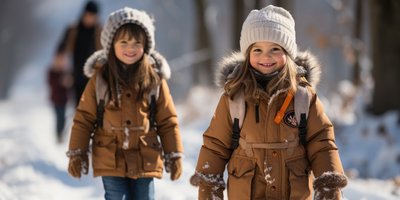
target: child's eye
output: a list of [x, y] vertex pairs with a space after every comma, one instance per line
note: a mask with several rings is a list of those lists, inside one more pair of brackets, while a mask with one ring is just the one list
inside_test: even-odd
[[261, 49], [257, 48], [253, 49], [253, 52], [261, 52]]
[[135, 48], [142, 48], [142, 46], [143, 46], [141, 42], [136, 42], [134, 45]]
[[271, 49], [272, 54], [273, 53], [277, 53], [282, 51], [282, 49], [278, 47], [275, 47]]
[[273, 50], [271, 51], [277, 51], [282, 50], [280, 48], [276, 47], [275, 47], [271, 49]]

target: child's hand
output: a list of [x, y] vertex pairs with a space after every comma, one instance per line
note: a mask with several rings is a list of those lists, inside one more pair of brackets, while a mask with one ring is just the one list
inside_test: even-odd
[[170, 175], [171, 180], [176, 180], [181, 176], [182, 172], [182, 153], [178, 153], [172, 152], [164, 155], [164, 163], [165, 169], [167, 173], [171, 173], [171, 177]]
[[324, 174], [314, 180], [313, 186], [315, 191], [314, 192], [315, 200], [319, 200], [328, 199], [337, 200], [341, 199], [341, 189], [347, 185], [347, 178], [343, 175], [338, 173], [332, 172], [325, 172]]
[[224, 192], [225, 186], [222, 173], [218, 175], [214, 174], [206, 174], [198, 173], [196, 172], [190, 179], [190, 183], [194, 186], [199, 187], [198, 194], [198, 199], [224, 199], [223, 190]]
[[[83, 174], [87, 175], [88, 173], [88, 158], [87, 154], [80, 154], [82, 153], [77, 154], [67, 153], [67, 155], [70, 159], [69, 161], [68, 170], [69, 174], [75, 178], [80, 178], [81, 176], [81, 174]], [[71, 152], [70, 150], [69, 152]]]
[[171, 170], [171, 174], [170, 179], [172, 180], [176, 180], [181, 176], [182, 172], [182, 160], [180, 157], [172, 161], [172, 165], [170, 169]]

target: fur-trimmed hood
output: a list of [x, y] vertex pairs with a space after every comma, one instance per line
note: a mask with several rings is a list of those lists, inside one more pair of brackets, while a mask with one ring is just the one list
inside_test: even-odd
[[[320, 74], [321, 72], [320, 65], [316, 57], [308, 51], [298, 52], [296, 59], [295, 57], [295, 62], [297, 66], [297, 71], [299, 76], [304, 76], [311, 85], [315, 88], [318, 83], [320, 79]], [[225, 83], [232, 78], [237, 76], [238, 70], [240, 65], [244, 62], [245, 58], [241, 52], [233, 52], [233, 53], [223, 58], [218, 65], [218, 69], [216, 74], [215, 81], [216, 85], [220, 88], [224, 88]]]
[[[107, 62], [107, 57], [104, 50], [99, 50], [92, 54], [86, 61], [84, 65], [83, 71], [85, 75], [89, 78], [92, 77], [96, 70], [96, 69], [99, 65], [101, 66]], [[160, 74], [161, 78], [168, 79], [170, 78], [171, 74], [170, 66], [169, 65], [166, 59], [160, 53], [156, 51], [152, 51], [149, 56], [150, 60], [151, 63], [154, 64], [158, 74]]]

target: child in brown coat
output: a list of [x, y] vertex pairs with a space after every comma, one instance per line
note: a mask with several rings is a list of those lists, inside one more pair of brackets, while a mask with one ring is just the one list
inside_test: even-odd
[[[347, 183], [335, 141], [333, 125], [324, 113], [322, 104], [317, 96], [313, 86], [319, 79], [319, 68], [312, 55], [304, 52], [298, 52], [295, 34], [295, 23], [289, 12], [282, 8], [270, 5], [260, 10], [251, 11], [244, 23], [242, 28], [240, 41], [241, 52], [232, 54], [222, 62], [219, 77], [220, 86], [224, 88], [225, 92], [221, 97], [210, 125], [203, 135], [203, 143], [199, 156], [195, 173], [190, 182], [199, 187], [199, 199], [223, 199], [223, 191], [226, 187], [223, 177], [226, 164], [228, 173], [227, 188], [228, 199], [232, 200], [253, 199], [312, 199], [312, 192], [314, 188], [314, 199], [341, 199], [341, 190]], [[305, 99], [309, 101], [299, 101]]]
[[165, 59], [154, 50], [155, 42], [154, 34], [155, 28], [152, 20], [146, 12], [126, 7], [110, 14], [101, 34], [101, 43], [104, 49], [94, 53], [87, 61], [84, 68], [86, 76], [91, 77], [80, 100], [74, 119], [70, 141], [68, 155], [70, 159], [68, 170], [73, 177], [79, 178], [83, 174], [88, 174], [88, 162], [89, 142], [92, 137], [92, 164], [94, 176], [101, 176], [105, 192], [105, 199], [154, 199], [154, 178], [161, 178], [163, 171], [163, 163], [172, 180], [178, 179], [182, 172], [182, 159], [183, 149], [175, 107], [166, 80], [170, 75], [169, 67]]

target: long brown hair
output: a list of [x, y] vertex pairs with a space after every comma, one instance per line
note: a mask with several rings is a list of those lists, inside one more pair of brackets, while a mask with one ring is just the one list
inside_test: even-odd
[[[128, 23], [120, 27], [115, 34], [112, 45], [111, 45], [108, 57], [108, 61], [103, 70], [103, 75], [104, 79], [108, 82], [110, 94], [115, 102], [117, 107], [119, 107], [119, 103], [118, 96], [121, 89], [119, 85], [126, 87], [133, 87], [134, 90], [139, 92], [138, 93], [136, 101], [141, 101], [147, 98], [152, 88], [156, 87], [160, 82], [160, 78], [153, 68], [152, 64], [150, 62], [149, 56], [145, 53], [141, 59], [137, 62], [124, 68], [123, 64], [118, 60], [115, 54], [114, 44], [120, 37], [128, 36], [129, 39], [134, 38], [139, 41], [143, 44], [147, 44], [147, 39], [145, 31], [138, 25], [132, 23]], [[147, 45], [143, 48], [148, 48]]]
[[264, 91], [257, 86], [256, 78], [255, 77], [251, 70], [252, 67], [250, 63], [250, 52], [254, 44], [254, 43], [246, 50], [246, 54], [244, 62], [239, 66], [237, 75], [226, 83], [224, 89], [231, 98], [240, 90], [244, 90], [245, 99], [249, 101], [256, 102], [261, 92], [271, 96], [279, 90], [293, 91], [294, 93], [296, 90], [297, 80], [296, 78], [297, 72], [295, 63], [285, 51], [286, 59], [287, 61], [285, 65], [276, 77], [271, 80], [268, 84], [266, 91]]

